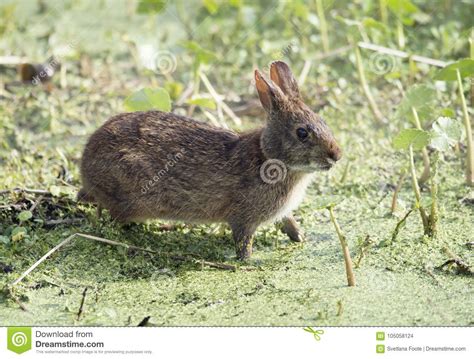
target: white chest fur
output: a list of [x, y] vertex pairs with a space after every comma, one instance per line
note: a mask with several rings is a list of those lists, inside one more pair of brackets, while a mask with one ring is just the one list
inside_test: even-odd
[[268, 222], [274, 222], [280, 220], [289, 214], [300, 205], [304, 198], [307, 188], [314, 178], [316, 173], [312, 173], [304, 176], [293, 188], [289, 194], [285, 203], [279, 209], [272, 219]]

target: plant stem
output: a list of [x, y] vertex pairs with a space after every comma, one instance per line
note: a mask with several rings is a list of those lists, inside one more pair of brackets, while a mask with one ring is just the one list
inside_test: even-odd
[[73, 239], [76, 237], [76, 234], [73, 234], [62, 241], [44, 255], [30, 267], [24, 272], [20, 275], [21, 276], [11, 283], [11, 287], [15, 286], [20, 282], [27, 276], [39, 265], [45, 260], [52, 254], [62, 247], [67, 244]]
[[397, 224], [392, 234], [391, 241], [391, 243], [395, 241], [398, 235], [400, 230], [404, 225], [405, 224], [408, 217], [413, 211], [413, 209], [410, 209], [404, 216]]
[[319, 18], [320, 22], [320, 26], [322, 42], [323, 46], [324, 53], [326, 53], [330, 51], [327, 24], [324, 12], [324, 8], [323, 5], [322, 0], [316, 0], [316, 6], [317, 14]]
[[[469, 39], [470, 47], [470, 58], [474, 60], [474, 26], [471, 30], [471, 35]], [[471, 104], [474, 104], [474, 76], [471, 76]]]
[[356, 44], [355, 46], [356, 64], [362, 88], [367, 99], [369, 103], [370, 108], [378, 124], [381, 125], [385, 122], [384, 117], [378, 107], [373, 97], [369, 87], [366, 80], [364, 69], [360, 52], [359, 48]]
[[76, 319], [78, 321], [80, 320], [82, 315], [84, 311], [84, 306], [87, 293], [88, 288], [86, 287], [83, 292], [82, 295], [82, 297], [79, 309], [77, 314]]
[[[32, 272], [38, 266], [54, 253], [77, 237], [84, 238], [108, 244], [125, 248], [131, 250], [141, 251], [156, 255], [163, 254], [168, 255], [170, 258], [181, 261], [194, 259], [184, 255], [178, 255], [170, 253], [160, 252], [116, 241], [91, 235], [80, 233], [74, 233], [62, 241], [44, 255], [24, 272], [15, 280], [10, 285], [10, 287], [14, 287]], [[235, 271], [237, 267], [229, 264], [204, 261], [196, 259], [196, 262], [208, 266], [216, 268]]]
[[33, 189], [23, 188], [15, 187], [17, 188], [2, 190], [0, 191], [0, 195], [1, 195], [14, 192], [22, 192], [31, 194], [50, 195], [51, 195], [51, 192], [47, 190], [37, 189]]
[[410, 86], [416, 81], [416, 77], [417, 69], [415, 61], [410, 57], [408, 59], [409, 74], [408, 78], [408, 82]]
[[471, 124], [463, 91], [463, 87], [462, 82], [460, 71], [456, 68], [457, 79], [462, 106], [464, 122], [467, 140], [467, 152], [466, 175], [466, 181], [468, 185], [473, 186], [474, 184], [474, 150], [473, 145]]
[[230, 108], [224, 101], [214, 88], [204, 72], [200, 71], [199, 72], [199, 77], [202, 81], [204, 85], [214, 99], [217, 105], [223, 106], [221, 107], [234, 122], [238, 127], [242, 124], [241, 119], [237, 116], [235, 114]]
[[300, 87], [302, 87], [306, 80], [308, 74], [309, 74], [312, 64], [312, 60], [305, 60], [305, 62], [302, 70], [299, 77], [298, 78], [297, 82]]
[[[193, 88], [192, 97], [196, 96], [199, 92], [200, 88], [199, 65], [197, 65], [197, 67], [194, 72], [194, 76], [193, 74], [194, 79], [193, 84], [194, 84]], [[191, 104], [188, 109], [187, 116], [190, 117], [191, 117], [194, 112], [196, 105], [195, 104]]]
[[329, 211], [331, 220], [334, 226], [342, 247], [345, 264], [348, 286], [355, 286], [355, 278], [352, 267], [352, 261], [347, 243], [346, 239], [334, 215], [333, 206], [328, 206], [327, 208]]
[[426, 64], [442, 68], [448, 65], [448, 63], [443, 61], [409, 53], [407, 52], [378, 45], [368, 42], [364, 42], [360, 41], [356, 44], [361, 48], [370, 50], [404, 59], [411, 59], [412, 61]]
[[402, 186], [407, 174], [406, 170], [403, 170], [398, 181], [392, 198], [391, 211], [392, 214], [396, 211], [398, 194]]
[[437, 176], [438, 172], [439, 152], [435, 150], [432, 166], [432, 171], [430, 188], [432, 201], [431, 205], [430, 224], [430, 232], [431, 236], [435, 238], [437, 236], [438, 230], [439, 213], [438, 208], [438, 180]]
[[344, 168], [343, 173], [339, 182], [342, 184], [344, 184], [347, 179], [348, 173], [349, 173], [349, 169], [351, 165], [351, 161], [349, 159], [346, 163], [346, 166]]
[[[423, 172], [419, 179], [419, 184], [423, 184], [424, 183], [429, 179], [430, 175], [430, 162], [428, 152], [425, 146], [422, 149], [422, 154], [424, 167]], [[417, 129], [422, 130], [423, 130], [421, 124], [418, 114], [415, 108], [411, 106], [411, 109], [415, 122]]]
[[365, 239], [361, 245], [360, 244], [360, 248], [359, 255], [354, 264], [355, 269], [356, 268], [359, 268], [362, 260], [366, 254], [367, 250], [371, 247], [373, 243], [371, 239], [370, 240], [370, 235], [367, 235]]
[[424, 209], [421, 204], [421, 195], [417, 178], [416, 173], [414, 162], [413, 149], [412, 145], [410, 145], [409, 148], [410, 174], [411, 173], [412, 186], [415, 194], [416, 202], [416, 207], [418, 207], [422, 221], [424, 230], [424, 234], [429, 234], [429, 220]]
[[386, 25], [388, 24], [388, 19], [387, 4], [387, 0], [379, 0], [379, 8], [381, 21]]
[[400, 49], [404, 49], [405, 47], [405, 38], [404, 33], [403, 24], [399, 19], [397, 22], [397, 32], [398, 44]]

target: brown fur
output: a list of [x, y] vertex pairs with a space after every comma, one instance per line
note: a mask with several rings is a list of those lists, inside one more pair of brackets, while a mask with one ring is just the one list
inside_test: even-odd
[[[198, 222], [227, 222], [231, 226], [239, 258], [248, 258], [252, 250], [252, 235], [261, 223], [283, 219], [285, 232], [294, 240], [301, 240], [297, 226], [291, 214], [309, 182], [311, 173], [318, 169], [327, 171], [340, 157], [340, 151], [327, 125], [302, 102], [296, 83], [287, 65], [281, 62], [274, 62], [271, 67], [272, 82], [267, 80], [256, 70], [256, 83], [261, 101], [269, 116], [266, 127], [240, 134], [170, 113], [155, 111], [120, 114], [110, 119], [90, 137], [84, 152], [81, 168], [83, 187], [78, 196], [80, 200], [97, 203], [110, 211], [112, 217], [122, 222], [135, 221], [157, 218]], [[277, 183], [266, 183], [261, 176], [261, 168], [269, 158], [284, 162], [287, 172]], [[308, 128], [309, 136], [304, 142], [296, 136], [296, 130], [301, 127]]]

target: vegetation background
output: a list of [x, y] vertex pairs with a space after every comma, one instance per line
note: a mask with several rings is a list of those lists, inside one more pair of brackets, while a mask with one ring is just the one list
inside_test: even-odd
[[[112, 0], [92, 1], [0, 0], [0, 284], [0, 325], [439, 325], [473, 325], [472, 245], [474, 229], [474, 194], [465, 177], [467, 149], [466, 135], [454, 144], [454, 150], [441, 154], [437, 172], [439, 221], [437, 236], [425, 235], [417, 209], [431, 207], [430, 181], [420, 181], [422, 201], [415, 200], [407, 171], [407, 153], [394, 149], [393, 140], [402, 129], [418, 127], [412, 112], [401, 111], [402, 106], [416, 107], [421, 128], [429, 131], [439, 116], [449, 117], [461, 126], [464, 115], [459, 93], [463, 91], [469, 104], [471, 97], [468, 68], [461, 83], [435, 80], [442, 66], [471, 56], [469, 42], [472, 30], [474, 3], [470, 0], [402, 0], [220, 1]], [[344, 150], [344, 159], [330, 173], [320, 173], [296, 215], [305, 231], [307, 243], [295, 245], [271, 225], [257, 231], [255, 254], [249, 263], [236, 263], [229, 229], [216, 226], [169, 225], [157, 221], [125, 228], [113, 222], [107, 213], [99, 220], [93, 207], [76, 203], [75, 197], [80, 186], [78, 166], [85, 141], [107, 118], [122, 111], [151, 108], [166, 109], [238, 131], [262, 125], [265, 121], [252, 80], [255, 67], [267, 72], [270, 61], [284, 59], [295, 72], [307, 104], [324, 117]], [[348, 242], [355, 268], [356, 287], [347, 287], [341, 249], [325, 207], [330, 203]], [[75, 236], [19, 282], [20, 275], [47, 252], [77, 232], [129, 245], [124, 247]], [[416, 173], [422, 174], [425, 156], [433, 157], [434, 149], [427, 144], [414, 154]], [[422, 91], [410, 96], [415, 85], [422, 86]], [[148, 249], [157, 253], [144, 252], [130, 246]], [[47, 75], [33, 72], [43, 68]]]

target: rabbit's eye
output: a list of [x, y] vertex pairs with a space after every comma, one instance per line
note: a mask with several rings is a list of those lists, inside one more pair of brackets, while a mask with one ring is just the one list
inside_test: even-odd
[[304, 140], [308, 137], [308, 131], [306, 129], [302, 128], [298, 128], [296, 131], [297, 135], [299, 139]]

